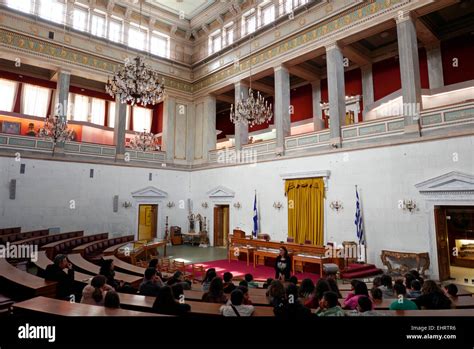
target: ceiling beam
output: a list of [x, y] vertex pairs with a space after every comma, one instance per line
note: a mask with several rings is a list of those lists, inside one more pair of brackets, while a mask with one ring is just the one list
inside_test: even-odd
[[298, 77], [307, 81], [311, 81], [318, 80], [320, 79], [320, 75], [318, 70], [309, 67], [308, 63], [303, 65], [298, 65], [287, 67], [290, 74], [294, 75]]
[[[273, 95], [274, 93], [274, 87], [257, 81], [252, 81], [252, 89], [269, 95]], [[249, 84], [249, 80], [247, 79], [243, 80], [248, 84]]]
[[366, 50], [362, 49], [360, 46], [357, 48], [352, 45], [347, 45], [349, 46], [344, 46], [342, 49], [344, 56], [353, 62], [361, 66], [371, 63], [372, 60], [370, 54], [371, 53]]
[[216, 95], [216, 100], [223, 102], [228, 102], [226, 103], [234, 104], [235, 102], [234, 98], [230, 96], [221, 94], [222, 95]]
[[439, 41], [438, 37], [435, 34], [432, 29], [428, 27], [424, 21], [422, 19], [418, 18], [415, 23], [416, 27], [417, 34], [417, 38], [426, 46], [429, 46], [438, 43]]

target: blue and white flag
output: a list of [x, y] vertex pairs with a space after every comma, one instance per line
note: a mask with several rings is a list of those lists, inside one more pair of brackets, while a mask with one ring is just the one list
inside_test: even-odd
[[253, 236], [256, 237], [257, 237], [258, 231], [258, 220], [257, 203], [257, 197], [255, 192], [254, 204], [254, 208], [253, 225]]
[[357, 189], [357, 185], [356, 188], [356, 209], [355, 218], [356, 232], [359, 242], [359, 244], [364, 245], [365, 243], [365, 237], [363, 227], [363, 222], [361, 208], [360, 201]]

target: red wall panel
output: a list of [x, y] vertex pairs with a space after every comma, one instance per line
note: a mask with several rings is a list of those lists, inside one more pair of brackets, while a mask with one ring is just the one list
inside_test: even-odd
[[294, 89], [291, 89], [290, 94], [290, 103], [293, 107], [293, 114], [289, 116], [291, 116], [291, 122], [295, 122], [308, 119], [312, 119], [312, 88], [311, 84], [307, 84]]
[[[474, 79], [474, 35], [468, 34], [463, 36], [442, 42], [441, 44], [444, 80], [445, 85], [448, 85]], [[457, 58], [458, 67], [453, 66], [453, 59]]]
[[376, 101], [400, 89], [401, 87], [401, 81], [399, 65], [398, 57], [393, 57], [388, 59], [374, 63], [373, 66], [373, 74], [374, 96], [374, 100]]

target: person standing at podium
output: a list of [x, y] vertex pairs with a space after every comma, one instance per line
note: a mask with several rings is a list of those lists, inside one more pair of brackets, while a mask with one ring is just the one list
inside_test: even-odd
[[288, 254], [286, 247], [282, 246], [280, 249], [279, 254], [276, 259], [275, 266], [275, 272], [276, 270], [275, 278], [278, 279], [286, 281], [290, 278], [291, 270], [291, 260]]

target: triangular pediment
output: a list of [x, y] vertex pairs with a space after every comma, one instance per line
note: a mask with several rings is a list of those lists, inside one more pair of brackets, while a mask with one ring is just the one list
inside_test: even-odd
[[232, 198], [235, 196], [235, 192], [223, 186], [218, 186], [211, 190], [206, 193], [209, 197], [210, 198]]
[[442, 175], [417, 184], [415, 186], [421, 194], [429, 195], [438, 194], [457, 194], [455, 193], [464, 194], [474, 194], [474, 176], [469, 174], [465, 173], [454, 171]]
[[166, 198], [169, 194], [155, 187], [151, 186], [145, 188], [132, 192], [132, 197], [137, 198]]

